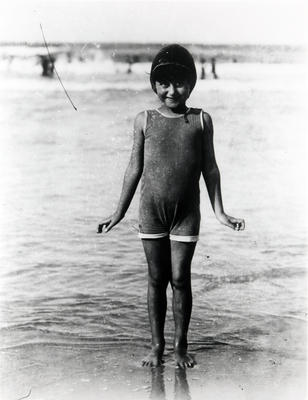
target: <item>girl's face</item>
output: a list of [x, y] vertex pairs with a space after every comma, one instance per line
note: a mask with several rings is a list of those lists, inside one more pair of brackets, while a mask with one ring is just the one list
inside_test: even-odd
[[157, 94], [161, 102], [167, 107], [171, 109], [181, 108], [181, 106], [185, 106], [186, 101], [189, 97], [190, 93], [190, 86], [187, 80], [182, 78], [170, 77], [164, 78], [157, 78], [155, 85]]

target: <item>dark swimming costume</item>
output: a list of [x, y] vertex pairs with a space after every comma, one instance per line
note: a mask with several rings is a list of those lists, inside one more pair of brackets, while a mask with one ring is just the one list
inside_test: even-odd
[[169, 236], [171, 240], [186, 241], [198, 241], [200, 218], [199, 202], [200, 204], [199, 182], [201, 170], [203, 123], [202, 110], [193, 108], [188, 110], [185, 116], [170, 117], [163, 115], [159, 110], [150, 110], [146, 112], [146, 123], [144, 129], [144, 166], [141, 187], [139, 214], [139, 237], [144, 238], [158, 238]]

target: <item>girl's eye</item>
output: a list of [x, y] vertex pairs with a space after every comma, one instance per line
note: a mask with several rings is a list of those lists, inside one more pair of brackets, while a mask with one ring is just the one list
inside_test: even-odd
[[160, 86], [164, 87], [162, 88], [167, 88], [169, 86], [169, 82], [165, 81], [161, 81], [160, 83], [159, 81]]
[[174, 83], [176, 87], [180, 87], [184, 86], [184, 82], [180, 81], [177, 81]]

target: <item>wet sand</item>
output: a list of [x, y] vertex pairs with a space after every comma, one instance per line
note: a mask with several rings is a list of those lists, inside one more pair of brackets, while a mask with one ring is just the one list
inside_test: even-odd
[[306, 366], [304, 358], [290, 358], [269, 352], [249, 351], [241, 347], [214, 343], [206, 345], [202, 348], [191, 348], [197, 364], [193, 369], [183, 370], [175, 367], [172, 350], [167, 348], [164, 367], [150, 369], [140, 367], [140, 362], [146, 350], [127, 343], [119, 345], [116, 350], [102, 345], [87, 346], [87, 348], [51, 345], [33, 345], [2, 351], [1, 357], [7, 368], [3, 372], [1, 387], [1, 399], [19, 399], [26, 395], [33, 400], [54, 399], [140, 399], [220, 399], [225, 398], [237, 400], [243, 399], [274, 400], [305, 399], [305, 370]]

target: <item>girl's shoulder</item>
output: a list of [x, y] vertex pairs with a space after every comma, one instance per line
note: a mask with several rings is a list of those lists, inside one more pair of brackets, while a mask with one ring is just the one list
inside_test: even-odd
[[209, 113], [205, 111], [202, 108], [201, 112], [202, 118], [203, 130], [208, 131], [206, 132], [212, 133], [213, 131], [213, 126], [212, 119]]
[[190, 107], [188, 113], [188, 114], [199, 115], [203, 112], [202, 108]]
[[202, 114], [204, 118], [211, 118], [210, 114], [207, 112], [202, 108], [191, 107], [189, 110], [190, 113], [197, 114]]
[[210, 123], [211, 121], [211, 117], [209, 113], [207, 112], [202, 108], [190, 108], [189, 111], [189, 113], [197, 115], [200, 115], [205, 123]]
[[135, 118], [134, 125], [135, 130], [140, 130], [144, 132], [145, 130], [147, 118], [147, 110], [145, 110], [138, 113]]
[[205, 111], [202, 108], [202, 113], [203, 119], [206, 124], [210, 124], [212, 123], [212, 119], [209, 113]]
[[189, 113], [188, 114], [194, 115], [199, 118], [200, 118], [201, 126], [202, 126], [202, 130], [209, 129], [211, 129], [212, 125], [212, 120], [210, 114], [203, 109], [204, 108], [198, 108], [194, 107], [189, 109]]

